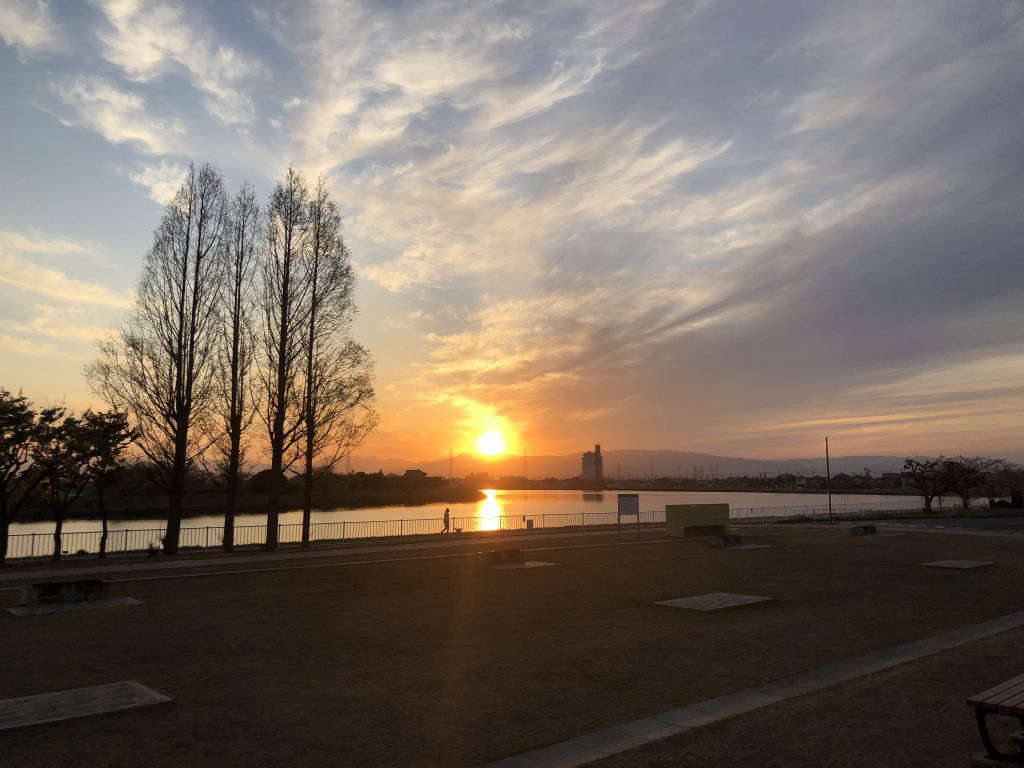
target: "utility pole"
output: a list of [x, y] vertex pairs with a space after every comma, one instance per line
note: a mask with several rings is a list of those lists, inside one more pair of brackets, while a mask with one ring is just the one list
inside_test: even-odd
[[828, 493], [828, 521], [832, 522], [832, 505], [831, 492], [830, 469], [829, 446], [828, 437], [826, 434], [825, 439], [826, 465], [827, 495]]

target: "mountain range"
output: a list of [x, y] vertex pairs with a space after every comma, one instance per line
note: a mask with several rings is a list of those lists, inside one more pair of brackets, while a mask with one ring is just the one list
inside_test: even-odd
[[[674, 450], [621, 449], [603, 451], [605, 478], [689, 477], [770, 476], [787, 473], [802, 475], [825, 475], [825, 458], [750, 459]], [[506, 476], [526, 476], [530, 478], [571, 478], [581, 474], [581, 453], [527, 456], [524, 464], [524, 457], [509, 455], [493, 459], [462, 453], [451, 458], [452, 476], [457, 477], [486, 472], [495, 478]], [[449, 457], [418, 462], [396, 457], [352, 456], [348, 466], [353, 471], [394, 473], [400, 474], [407, 469], [420, 469], [434, 476], [449, 476]], [[862, 474], [866, 468], [873, 474], [901, 471], [905, 457], [869, 455], [832, 457], [830, 466], [832, 473]]]

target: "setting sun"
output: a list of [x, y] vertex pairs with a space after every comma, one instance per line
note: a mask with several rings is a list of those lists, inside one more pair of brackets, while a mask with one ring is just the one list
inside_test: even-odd
[[504, 453], [506, 449], [505, 441], [501, 433], [495, 430], [489, 430], [478, 437], [476, 441], [476, 445], [478, 452], [484, 455], [494, 456], [499, 455]]

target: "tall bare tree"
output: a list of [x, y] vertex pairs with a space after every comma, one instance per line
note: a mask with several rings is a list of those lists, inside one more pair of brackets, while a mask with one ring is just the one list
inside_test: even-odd
[[32, 452], [41, 434], [49, 429], [63, 417], [64, 409], [60, 407], [45, 408], [37, 412], [30, 401], [20, 393], [15, 395], [5, 389], [0, 389], [0, 567], [5, 563], [7, 553], [10, 524], [29, 500], [45, 476], [40, 467], [33, 463]]
[[217, 382], [219, 388], [217, 409], [222, 428], [217, 444], [219, 455], [218, 472], [226, 485], [226, 499], [222, 548], [227, 552], [233, 551], [235, 518], [239, 488], [240, 467], [244, 457], [243, 437], [255, 414], [251, 377], [255, 343], [254, 330], [255, 294], [254, 278], [259, 259], [259, 208], [251, 185], [243, 184], [230, 203], [222, 256], [222, 274], [226, 285], [221, 300]]
[[216, 392], [214, 377], [218, 336], [217, 308], [221, 283], [219, 249], [224, 232], [226, 203], [222, 177], [211, 165], [190, 165], [186, 178], [166, 209], [145, 259], [134, 308], [118, 337], [100, 344], [98, 360], [86, 369], [94, 390], [115, 410], [127, 415], [138, 438], [138, 445], [154, 468], [154, 480], [168, 496], [169, 506], [165, 546], [167, 554], [177, 553], [186, 477], [209, 446], [210, 425]]
[[290, 166], [271, 194], [265, 222], [265, 251], [262, 269], [261, 311], [263, 316], [259, 349], [259, 372], [262, 395], [261, 416], [266, 426], [270, 442], [271, 474], [266, 541], [267, 549], [276, 549], [278, 542], [278, 522], [282, 506], [285, 473], [300, 457], [297, 447], [302, 436], [303, 419], [302, 406], [303, 396], [301, 379], [307, 306], [308, 282], [304, 263], [309, 245], [308, 190], [301, 173]]
[[309, 203], [309, 239], [305, 264], [308, 293], [308, 310], [304, 332], [303, 415], [304, 492], [302, 530], [302, 546], [309, 547], [314, 472], [326, 472], [361, 443], [377, 422], [373, 404], [372, 361], [366, 349], [351, 339], [351, 327], [356, 308], [353, 296], [355, 281], [349, 252], [343, 240], [341, 216], [323, 180], [319, 179]]

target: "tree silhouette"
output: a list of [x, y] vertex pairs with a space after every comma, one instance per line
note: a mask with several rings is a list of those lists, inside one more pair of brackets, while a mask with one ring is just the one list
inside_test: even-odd
[[8, 390], [0, 388], [0, 567], [6, 561], [10, 524], [33, 495], [44, 477], [41, 467], [33, 462], [33, 449], [41, 433], [49, 429], [64, 416], [64, 409], [60, 407], [44, 408], [37, 412], [33, 408], [31, 402], [21, 394], [13, 395]]
[[145, 261], [132, 314], [117, 338], [101, 343], [99, 359], [86, 369], [94, 390], [117, 412], [126, 414], [138, 438], [137, 443], [154, 470], [154, 480], [170, 501], [164, 549], [169, 555], [177, 552], [186, 480], [191, 470], [210, 445], [212, 413], [216, 392], [215, 370], [218, 323], [216, 311], [222, 286], [220, 251], [224, 231], [226, 202], [221, 176], [211, 165], [190, 166], [186, 178], [165, 211]]

